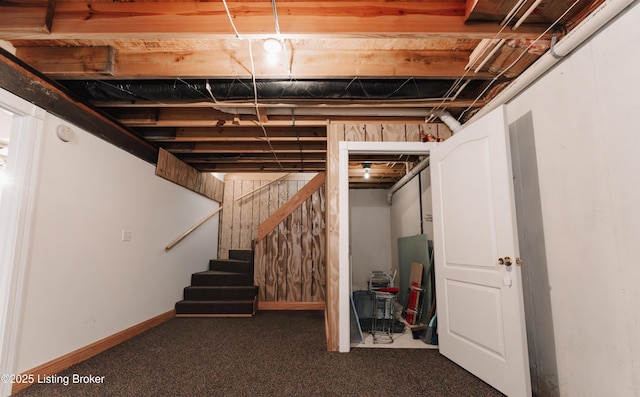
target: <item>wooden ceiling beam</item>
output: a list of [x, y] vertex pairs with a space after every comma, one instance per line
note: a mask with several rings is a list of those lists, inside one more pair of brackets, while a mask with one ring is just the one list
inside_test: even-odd
[[[178, 128], [176, 132], [176, 137], [185, 138], [194, 138], [211, 137], [230, 138], [253, 137], [256, 135], [256, 131], [260, 131], [262, 136], [262, 129], [258, 127], [249, 127], [221, 126], [223, 127], [203, 128]], [[270, 137], [293, 138], [299, 137], [312, 138], [326, 138], [326, 127], [265, 127], [265, 131]]]
[[69, 121], [102, 139], [150, 163], [156, 163], [158, 154], [158, 148], [112, 119], [97, 111], [89, 105], [72, 97], [66, 90], [4, 50], [0, 48], [0, 87], [24, 99], [61, 118]]
[[159, 145], [172, 153], [269, 153], [273, 152], [280, 153], [322, 153], [326, 152], [326, 142], [305, 142], [302, 147], [296, 142], [271, 142], [270, 146], [266, 141], [258, 142], [241, 142], [237, 143], [227, 142], [198, 142], [194, 143], [188, 142], [161, 142]]
[[[240, 160], [232, 161], [226, 160], [212, 161], [214, 160], [207, 161], [203, 161], [195, 159], [185, 160], [185, 163], [191, 164], [195, 167], [203, 167], [207, 165], [219, 165], [223, 164], [230, 165], [246, 164], [248, 167], [254, 164], [275, 162], [275, 159], [271, 153], [267, 155], [260, 157], [251, 156], [252, 160], [251, 161], [245, 160]], [[300, 153], [294, 154], [298, 157], [292, 158], [282, 158], [286, 154], [284, 153], [278, 155], [278, 162], [284, 164], [288, 163], [321, 164], [326, 164], [326, 160], [310, 158], [310, 155], [315, 154], [319, 154], [323, 155], [323, 153], [305, 153], [303, 158], [300, 157]]]
[[[121, 121], [125, 125], [133, 127], [149, 126], [166, 127], [193, 126], [215, 126], [222, 122], [231, 124], [234, 115], [214, 109], [212, 103], [209, 107], [197, 108], [184, 107], [180, 108], [119, 108], [111, 110], [109, 113]], [[256, 116], [252, 116], [254, 120]]]
[[326, 170], [326, 163], [303, 163], [299, 162], [295, 163], [286, 163], [280, 162], [280, 164], [274, 160], [273, 162], [255, 163], [250, 164], [244, 163], [233, 164], [225, 163], [203, 164], [193, 164], [192, 166], [202, 172], [317, 172]]
[[[244, 154], [235, 156], [223, 157], [208, 156], [207, 154], [194, 154], [184, 153], [180, 155], [182, 160], [186, 163], [193, 164], [198, 164], [225, 163], [229, 164], [238, 163], [253, 163], [266, 162], [275, 160], [272, 153], [253, 153], [245, 155]], [[326, 153], [320, 152], [310, 153], [308, 152], [304, 153], [304, 157], [300, 158], [300, 153], [278, 153], [278, 160], [283, 163], [292, 162], [314, 162], [318, 163], [322, 162], [326, 162]]]
[[[458, 51], [425, 51], [391, 50], [374, 51], [366, 50], [333, 50], [329, 52], [315, 50], [295, 49], [287, 53], [288, 60], [282, 52], [275, 63], [268, 63], [266, 51], [261, 48], [254, 51], [254, 66], [256, 78], [350, 78], [356, 76], [363, 78], [374, 78], [405, 77], [454, 79], [464, 74], [470, 52]], [[179, 76], [189, 78], [251, 78], [251, 62], [248, 49], [226, 52], [212, 51], [208, 52], [150, 53], [120, 53], [117, 60], [117, 78], [123, 79], [147, 76], [162, 78]], [[466, 75], [470, 79], [487, 79], [495, 76], [486, 72], [476, 73], [470, 72]]]
[[[229, 51], [178, 51], [168, 52], [126, 51], [110, 52], [107, 61], [101, 53], [93, 55], [89, 52], [104, 51], [102, 47], [28, 47], [17, 47], [16, 55], [53, 79], [145, 79], [202, 78], [225, 79], [234, 78], [251, 79], [251, 60], [248, 49]], [[465, 78], [486, 80], [495, 77], [493, 73], [465, 71], [471, 51], [415, 50], [334, 50], [330, 51], [297, 49], [287, 52], [288, 60], [282, 51], [276, 63], [267, 62], [267, 53], [261, 47], [254, 50], [254, 68], [256, 78], [351, 78], [355, 76], [362, 78], [387, 78], [391, 77], [406, 78], [410, 77], [419, 78], [455, 79], [466, 74]]]
[[[145, 138], [151, 142], [226, 142], [244, 142], [267, 141], [267, 139], [264, 135], [260, 135], [260, 130], [256, 130], [253, 136], [235, 137], [186, 137], [164, 138]], [[268, 136], [268, 141], [279, 142], [327, 142], [327, 137], [299, 137], [301, 138], [290, 137]]]
[[[544, 26], [521, 26], [516, 33], [508, 28], [501, 32], [497, 23], [465, 24], [465, 6], [463, 2], [441, 1], [419, 2], [415, 1], [373, 2], [343, 1], [305, 1], [279, 2], [278, 15], [280, 30], [284, 37], [304, 37], [309, 35], [336, 36], [344, 35], [348, 36], [397, 37], [407, 35], [417, 37], [460, 37], [469, 39], [500, 38], [534, 37], [543, 32]], [[157, 38], [170, 37], [174, 39], [185, 38], [210, 37], [215, 34], [233, 38], [234, 33], [222, 2], [187, 2], [181, 1], [127, 2], [81, 2], [69, 1], [56, 4], [52, 33], [44, 36], [37, 33], [21, 32], [14, 34], [13, 38], [43, 38], [52, 39], [91, 38], [108, 39]], [[270, 2], [227, 1], [236, 29], [243, 38], [274, 36], [275, 32], [273, 22], [273, 9]]]
[[44, 74], [55, 79], [63, 79], [76, 78], [89, 79], [93, 78], [102, 79], [115, 76], [115, 50], [109, 46], [81, 47], [17, 47], [16, 56], [23, 60]]
[[164, 141], [168, 142], [175, 141], [244, 141], [260, 139], [264, 139], [265, 132], [270, 139], [286, 141], [294, 141], [298, 140], [303, 141], [326, 141], [326, 127], [297, 127], [267, 126], [263, 129], [258, 126], [253, 127], [241, 126], [226, 126], [206, 128], [205, 127], [181, 128], [165, 127], [136, 128], [135, 131], [150, 141]]
[[6, 33], [31, 34], [50, 34], [55, 4], [55, 0], [13, 0], [11, 1], [4, 1], [0, 2], [0, 13], [2, 21], [0, 23], [0, 36]]

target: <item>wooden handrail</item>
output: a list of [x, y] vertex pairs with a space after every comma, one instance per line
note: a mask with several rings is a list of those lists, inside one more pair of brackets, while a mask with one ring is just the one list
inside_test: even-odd
[[262, 223], [258, 227], [258, 236], [253, 240], [257, 243], [264, 238], [280, 223], [309, 197], [323, 185], [325, 181], [325, 174], [320, 172], [306, 184], [287, 202], [279, 208], [269, 217]]
[[290, 173], [288, 173], [284, 175], [273, 180], [268, 182], [268, 183], [257, 188], [235, 199], [234, 201], [238, 201], [244, 198], [245, 197], [250, 195], [270, 185], [275, 182], [280, 180], [290, 175]]
[[[223, 209], [221, 205], [220, 207], [208, 215], [200, 221], [195, 225], [185, 232], [179, 237], [165, 247], [165, 252], [170, 250], [192, 232], [204, 223]], [[287, 173], [277, 178], [235, 199], [236, 202], [249, 195], [254, 193], [259, 190], [264, 188], [275, 182], [284, 178], [290, 175], [290, 173]]]
[[220, 207], [208, 215], [200, 221], [195, 225], [185, 232], [182, 235], [172, 242], [165, 247], [165, 251], [169, 251], [170, 250], [192, 232], [223, 209], [222, 205]]

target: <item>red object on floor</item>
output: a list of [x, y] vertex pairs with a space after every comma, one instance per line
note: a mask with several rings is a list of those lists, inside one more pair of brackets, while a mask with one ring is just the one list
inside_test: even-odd
[[416, 321], [416, 314], [419, 297], [419, 284], [413, 281], [411, 284], [407, 305], [406, 316], [405, 318], [408, 324], [414, 325]]

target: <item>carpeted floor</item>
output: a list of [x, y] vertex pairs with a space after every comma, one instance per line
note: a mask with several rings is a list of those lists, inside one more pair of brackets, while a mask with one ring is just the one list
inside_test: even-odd
[[[503, 395], [439, 354], [437, 350], [411, 349], [354, 349], [349, 353], [331, 353], [326, 351], [323, 312], [288, 311], [262, 311], [253, 318], [176, 318], [58, 374], [61, 378], [68, 375], [70, 384], [36, 384], [16, 394], [20, 397], [39, 396], [309, 396], [500, 396]], [[102, 384], [73, 384], [73, 374], [105, 377]]]

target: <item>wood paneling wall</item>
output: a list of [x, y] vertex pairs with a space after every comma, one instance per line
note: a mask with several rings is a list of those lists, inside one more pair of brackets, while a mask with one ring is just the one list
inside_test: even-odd
[[422, 137], [429, 135], [436, 139], [448, 139], [451, 135], [451, 130], [443, 123], [430, 123], [428, 124], [334, 124], [335, 132], [339, 141], [362, 141], [375, 142], [379, 141], [394, 142], [418, 142], [422, 141]]
[[325, 195], [323, 186], [315, 192], [263, 239], [256, 243], [255, 250], [255, 283], [259, 288], [259, 300], [266, 302], [324, 302], [325, 298], [326, 273], [325, 260]]
[[[264, 302], [324, 302], [325, 298], [326, 273], [325, 260], [325, 194], [323, 185], [297, 208], [263, 239], [255, 244], [255, 283], [259, 288], [259, 301]], [[223, 207], [220, 225], [219, 258], [228, 258], [228, 249], [251, 249], [257, 234], [258, 226], [291, 198], [313, 178], [316, 174], [292, 174], [273, 183], [268, 183], [278, 178], [283, 174], [226, 174]], [[236, 199], [265, 185], [265, 187], [239, 200]]]
[[164, 149], [160, 148], [158, 154], [158, 159], [156, 167], [156, 175], [218, 202], [221, 202], [223, 198], [223, 183], [218, 179], [209, 173], [204, 173], [200, 172]]

